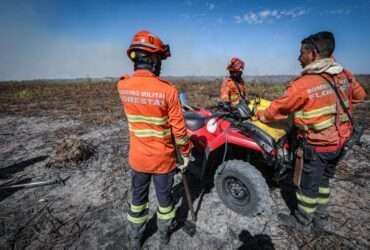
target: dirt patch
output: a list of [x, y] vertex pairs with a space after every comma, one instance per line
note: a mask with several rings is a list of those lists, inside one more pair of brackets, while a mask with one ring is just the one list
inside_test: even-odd
[[83, 162], [87, 160], [94, 155], [95, 151], [92, 145], [76, 136], [72, 136], [62, 140], [61, 142], [56, 145], [56, 149], [50, 160], [46, 166], [49, 167], [73, 167], [77, 166]]

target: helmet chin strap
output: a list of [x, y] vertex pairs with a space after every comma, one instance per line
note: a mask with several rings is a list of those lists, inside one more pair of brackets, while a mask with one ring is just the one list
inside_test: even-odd
[[135, 63], [134, 66], [134, 70], [144, 69], [152, 71], [153, 69], [152, 65], [147, 63], [143, 63], [141, 62], [139, 63]]

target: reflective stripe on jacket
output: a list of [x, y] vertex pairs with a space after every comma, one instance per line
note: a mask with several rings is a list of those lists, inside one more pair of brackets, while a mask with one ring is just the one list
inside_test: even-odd
[[[221, 86], [220, 93], [220, 97], [221, 101], [228, 102], [230, 102], [233, 106], [238, 104], [241, 98], [245, 97], [246, 90], [245, 87], [244, 82], [239, 83], [239, 84], [235, 82], [230, 78], [225, 78]], [[239, 86], [239, 91], [238, 89]], [[240, 96], [242, 95], [243, 97]]]
[[[289, 84], [284, 95], [271, 103], [270, 107], [263, 112], [266, 119], [272, 121], [289, 114], [293, 112], [294, 123], [299, 129], [301, 133], [307, 138], [308, 143], [315, 145], [338, 145], [344, 140], [350, 137], [352, 129], [347, 116], [340, 105], [336, 103], [337, 99], [334, 91], [321, 75], [302, 75], [302, 76], [291, 82]], [[340, 74], [330, 76], [342, 93], [342, 98], [348, 108], [350, 107], [349, 96], [352, 95], [352, 102], [358, 102], [364, 99], [366, 95], [365, 91], [354, 77], [350, 75], [351, 80], [348, 79], [349, 72], [342, 71]], [[336, 125], [336, 113], [339, 112], [339, 120]], [[338, 133], [338, 128], [341, 134]]]
[[172, 84], [157, 77], [149, 71], [145, 70], [137, 70], [131, 77], [125, 76], [119, 81], [117, 86], [122, 104], [127, 117], [130, 136], [129, 163], [136, 171], [150, 173], [168, 173], [174, 169], [176, 164], [175, 143], [185, 156], [190, 153], [191, 143], [187, 134], [185, 123], [176, 88]]

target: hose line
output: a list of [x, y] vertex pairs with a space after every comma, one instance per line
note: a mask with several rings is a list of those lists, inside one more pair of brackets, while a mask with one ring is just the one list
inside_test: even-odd
[[228, 127], [227, 129], [226, 127], [225, 136], [225, 144], [223, 157], [222, 162], [220, 166], [216, 171], [216, 175], [221, 175], [225, 167], [225, 164], [224, 163], [226, 159], [228, 148], [228, 132], [230, 127]]

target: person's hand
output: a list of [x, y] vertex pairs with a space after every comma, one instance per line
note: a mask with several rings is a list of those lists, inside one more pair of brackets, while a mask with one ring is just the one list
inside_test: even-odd
[[257, 119], [264, 123], [267, 123], [268, 121], [265, 116], [263, 112], [264, 111], [257, 111], [256, 114]]
[[182, 162], [182, 164], [177, 165], [177, 167], [181, 172], [185, 172], [189, 164], [191, 156], [190, 158], [190, 154], [189, 156], [185, 156], [181, 154]]

